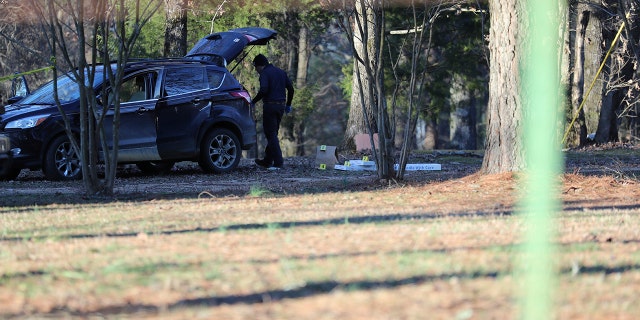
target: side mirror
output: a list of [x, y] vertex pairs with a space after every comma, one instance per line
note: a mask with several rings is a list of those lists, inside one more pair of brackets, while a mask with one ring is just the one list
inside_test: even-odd
[[[30, 92], [26, 79], [23, 74], [22, 76], [17, 76], [12, 80], [12, 84], [11, 95], [14, 98], [10, 98], [9, 100], [13, 99], [16, 97], [20, 97], [22, 98], [28, 95]], [[19, 99], [15, 101], [13, 102], [19, 101]]]

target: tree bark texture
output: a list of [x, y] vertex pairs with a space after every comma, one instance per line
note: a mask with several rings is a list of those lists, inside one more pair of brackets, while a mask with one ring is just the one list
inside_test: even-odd
[[184, 57], [187, 53], [187, 14], [186, 9], [188, 4], [188, 0], [165, 0], [165, 13], [166, 19], [164, 49], [164, 57]]
[[567, 143], [572, 146], [583, 146], [586, 142], [587, 134], [587, 130], [585, 122], [584, 103], [583, 105], [585, 81], [584, 74], [585, 60], [585, 43], [586, 31], [590, 18], [590, 11], [586, 10], [581, 10], [578, 14], [576, 28], [574, 54], [574, 68], [572, 88], [572, 103], [570, 124], [571, 128], [569, 139]]
[[486, 173], [497, 173], [523, 170], [525, 163], [523, 142], [520, 137], [523, 123], [523, 110], [520, 92], [521, 78], [519, 72], [519, 64], [521, 59], [519, 38], [520, 32], [518, 13], [523, 12], [522, 8], [517, 4], [518, 0], [489, 0], [491, 26], [489, 39], [490, 59], [490, 69], [487, 138], [485, 152], [481, 172]]
[[[602, 20], [601, 22], [602, 13], [595, 10], [601, 2], [598, 0], [591, 0], [591, 5], [580, 3], [577, 7], [589, 10], [589, 22], [585, 25], [584, 36], [584, 54], [583, 67], [585, 92], [593, 82], [593, 87], [589, 95], [584, 97], [584, 134], [595, 132], [598, 124], [598, 120], [602, 103], [603, 83], [602, 79], [604, 75], [598, 73], [603, 57], [603, 43]], [[594, 83], [594, 79], [597, 79]]]
[[[299, 89], [306, 87], [307, 83], [309, 60], [310, 55], [309, 40], [309, 30], [303, 23], [300, 27], [298, 41], [298, 59], [296, 81], [296, 87]], [[302, 121], [296, 121], [293, 128], [296, 145], [296, 156], [305, 156], [305, 144], [306, 144], [304, 135], [305, 127], [305, 121], [301, 120]]]
[[[366, 72], [357, 60], [354, 59], [354, 65], [352, 87], [352, 92], [350, 102], [349, 114], [343, 141], [341, 149], [348, 150], [355, 150], [355, 146], [354, 137], [358, 134], [365, 134], [369, 132], [365, 118], [364, 109], [362, 105], [362, 98], [367, 104], [371, 105], [373, 102], [369, 101], [367, 93], [369, 92], [371, 85], [368, 79]], [[354, 38], [355, 46], [357, 51], [358, 49], [362, 55], [362, 44], [361, 39]], [[360, 84], [362, 87], [362, 93], [365, 93], [363, 98], [360, 89]], [[360, 78], [361, 84], [358, 83], [358, 76]], [[372, 119], [369, 115], [369, 120], [372, 121]]]
[[[373, 84], [366, 70], [366, 66], [362, 65], [357, 59], [354, 59], [352, 90], [348, 120], [341, 149], [355, 151], [356, 148], [354, 138], [358, 134], [367, 134], [371, 131], [376, 133], [375, 121], [372, 114], [365, 114], [365, 110], [371, 110], [375, 103], [372, 98]], [[373, 27], [373, 23], [369, 22], [366, 26], [370, 30], [360, 30], [356, 22], [353, 22], [353, 44], [355, 52], [354, 56], [364, 57], [368, 53], [364, 45], [371, 46], [375, 45], [375, 39]], [[358, 0], [356, 5], [358, 13], [363, 21], [366, 19], [372, 21], [371, 13], [360, 10], [360, 6], [364, 0]], [[364, 40], [363, 36], [368, 36]], [[363, 107], [363, 102], [366, 107]]]

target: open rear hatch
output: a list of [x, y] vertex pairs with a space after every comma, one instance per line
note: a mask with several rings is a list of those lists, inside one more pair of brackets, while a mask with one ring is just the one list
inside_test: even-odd
[[[271, 29], [255, 27], [244, 27], [211, 34], [198, 41], [191, 50], [187, 53], [186, 58], [196, 59], [214, 62], [222, 66], [226, 66], [240, 55], [247, 46], [260, 45], [266, 45], [269, 41], [277, 36], [277, 32]], [[246, 55], [245, 53], [238, 61], [239, 64]]]

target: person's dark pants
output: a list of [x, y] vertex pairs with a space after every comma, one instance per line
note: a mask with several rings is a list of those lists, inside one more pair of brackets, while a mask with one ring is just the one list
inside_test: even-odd
[[265, 150], [265, 156], [264, 161], [267, 166], [273, 165], [279, 167], [283, 165], [283, 158], [278, 136], [279, 129], [282, 117], [284, 113], [285, 105], [283, 104], [275, 104], [263, 103], [263, 128], [267, 143]]

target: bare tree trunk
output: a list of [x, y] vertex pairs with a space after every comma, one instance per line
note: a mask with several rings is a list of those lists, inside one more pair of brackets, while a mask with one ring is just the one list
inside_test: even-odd
[[596, 143], [605, 143], [611, 141], [618, 141], [618, 130], [616, 111], [622, 99], [619, 97], [620, 93], [616, 90], [613, 91], [609, 91], [603, 98], [603, 102], [600, 114], [598, 127], [596, 133], [595, 139]]
[[583, 104], [584, 96], [584, 81], [585, 35], [587, 27], [589, 23], [590, 15], [590, 11], [586, 10], [581, 10], [578, 16], [578, 22], [576, 28], [576, 36], [574, 54], [575, 52], [575, 58], [573, 79], [572, 88], [572, 114], [576, 120], [571, 122], [571, 141], [570, 145], [576, 145], [581, 146], [586, 143], [587, 133]]
[[[394, 152], [393, 137], [391, 133], [391, 124], [389, 118], [384, 84], [383, 57], [382, 53], [384, 28], [384, 1], [357, 0], [354, 7], [345, 7], [346, 16], [342, 21], [342, 28], [348, 35], [356, 63], [354, 73], [354, 93], [351, 98], [358, 95], [362, 113], [354, 113], [354, 119], [349, 119], [350, 125], [347, 131], [343, 145], [354, 145], [353, 138], [357, 132], [353, 129], [363, 124], [355, 122], [364, 119], [364, 127], [368, 129], [370, 143], [377, 166], [378, 178], [383, 179], [392, 179], [394, 171], [394, 164], [393, 160]], [[378, 136], [378, 147], [374, 142], [374, 134], [377, 130]], [[357, 112], [355, 106], [351, 105], [351, 112]]]
[[[85, 190], [88, 195], [111, 195], [113, 191], [117, 161], [118, 130], [113, 130], [114, 150], [108, 150], [103, 120], [107, 108], [114, 108], [114, 129], [118, 129], [119, 101], [106, 101], [101, 105], [97, 103], [97, 94], [94, 90], [94, 81], [104, 81], [106, 87], [119, 88], [122, 82], [124, 73], [124, 65], [129, 57], [140, 30], [159, 8], [160, 1], [149, 1], [142, 9], [139, 0], [133, 2], [133, 6], [127, 7], [124, 0], [116, 0], [78, 1], [72, 5], [66, 7], [69, 11], [60, 10], [61, 2], [49, 0], [43, 6], [37, 1], [30, 2], [49, 28], [51, 54], [55, 57], [53, 66], [57, 67], [60, 59], [70, 66], [76, 66], [69, 74], [78, 85], [79, 97], [79, 115], [68, 115], [61, 107], [57, 92], [57, 83], [55, 79], [53, 94], [64, 122], [66, 134], [75, 151], [79, 156]], [[102, 53], [104, 72], [103, 79], [95, 79], [97, 62], [99, 57], [98, 46], [98, 37], [103, 41]], [[100, 150], [105, 154], [105, 177], [102, 181], [98, 174]], [[115, 70], [112, 67], [109, 51], [104, 49], [115, 43], [117, 60]], [[70, 50], [69, 41], [78, 41], [76, 50]], [[118, 100], [118, 90], [114, 90], [114, 100]], [[135, 27], [127, 28], [128, 22]], [[54, 79], [58, 74], [54, 68]], [[73, 131], [79, 127], [79, 132]]]
[[165, 10], [166, 22], [164, 39], [164, 56], [169, 57], [184, 57], [187, 53], [187, 14], [186, 9], [188, 5], [188, 0], [165, 0]]
[[305, 87], [307, 83], [307, 79], [309, 60], [310, 53], [308, 36], [309, 30], [304, 24], [302, 24], [299, 31], [298, 46], [298, 63], [296, 79], [296, 86], [299, 88]]
[[522, 11], [517, 0], [489, 0], [491, 26], [489, 39], [490, 59], [490, 71], [487, 136], [485, 153], [481, 169], [482, 173], [496, 173], [516, 171], [522, 170], [525, 166], [524, 148], [521, 136], [523, 121], [523, 109], [520, 94], [521, 79], [519, 72], [519, 65], [521, 58], [519, 38], [520, 28], [517, 14]]
[[[601, 22], [602, 13], [597, 10], [600, 4], [600, 0], [589, 0], [589, 3], [578, 2], [579, 13], [585, 10], [589, 10], [589, 21], [584, 27], [583, 61], [582, 66], [584, 77], [584, 89], [585, 95], [587, 89], [591, 88], [589, 95], [583, 97], [584, 101], [583, 111], [584, 121], [584, 135], [595, 131], [602, 103], [603, 83], [602, 78], [602, 74], [598, 75], [603, 56], [603, 44], [602, 20]], [[577, 142], [584, 143], [585, 137], [581, 137]], [[579, 52], [574, 52], [575, 56]], [[580, 28], [576, 25], [576, 29]]]
[[[357, 134], [364, 134], [368, 133], [370, 129], [367, 124], [372, 122], [373, 118], [369, 115], [365, 116], [365, 109], [363, 106], [363, 99], [365, 104], [370, 105], [373, 103], [367, 94], [361, 95], [370, 91], [371, 85], [364, 68], [358, 60], [354, 59], [352, 90], [348, 120], [341, 149], [355, 151], [356, 148], [354, 138]], [[353, 38], [355, 50], [360, 54], [363, 54], [363, 46], [362, 39], [358, 37]], [[361, 79], [359, 84], [357, 79]], [[362, 91], [360, 89], [362, 86]]]
[[[308, 35], [309, 31], [306, 25], [302, 24], [299, 31], [298, 46], [298, 62], [296, 80], [296, 88], [301, 89], [307, 86], [307, 78], [310, 52]], [[305, 141], [304, 137], [305, 121], [296, 121], [293, 128], [296, 147], [296, 156], [305, 156]]]

